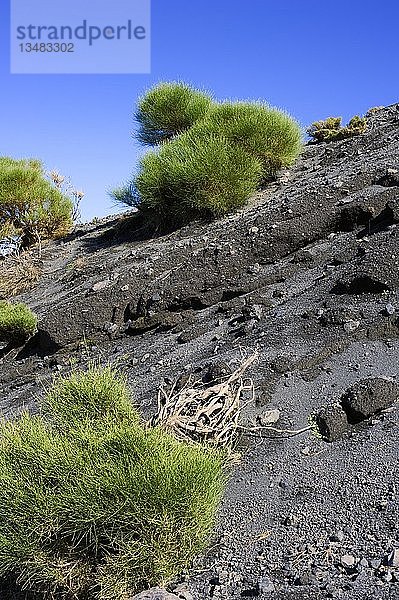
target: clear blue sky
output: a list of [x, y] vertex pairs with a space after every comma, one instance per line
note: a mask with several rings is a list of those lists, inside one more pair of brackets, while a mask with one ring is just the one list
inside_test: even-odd
[[85, 219], [116, 212], [106, 190], [124, 181], [134, 169], [141, 151], [132, 138], [134, 108], [137, 97], [157, 81], [180, 79], [213, 91], [218, 98], [263, 99], [290, 112], [305, 126], [318, 119], [333, 115], [348, 118], [373, 106], [390, 104], [399, 100], [399, 5], [397, 1], [363, 2], [348, 0], [298, 0], [289, 2], [282, 0], [152, 0], [152, 74], [146, 75], [9, 75], [9, 13], [8, 0], [1, 0], [0, 105], [0, 154], [21, 157], [40, 157], [49, 169], [56, 168], [71, 178], [76, 186], [86, 191], [82, 215]]

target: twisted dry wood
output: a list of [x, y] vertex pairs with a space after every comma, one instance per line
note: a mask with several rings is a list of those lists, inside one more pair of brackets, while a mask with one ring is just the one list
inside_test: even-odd
[[245, 372], [256, 359], [259, 354], [255, 353], [248, 358], [230, 375], [221, 382], [205, 388], [201, 381], [189, 382], [181, 389], [177, 389], [177, 380], [169, 390], [164, 385], [160, 387], [158, 394], [158, 408], [157, 413], [150, 421], [149, 426], [161, 426], [171, 431], [177, 438], [187, 441], [210, 442], [220, 446], [231, 446], [234, 442], [238, 428], [238, 423], [242, 407], [241, 400], [243, 391], [254, 393], [253, 382], [249, 379], [246, 383], [242, 378]]

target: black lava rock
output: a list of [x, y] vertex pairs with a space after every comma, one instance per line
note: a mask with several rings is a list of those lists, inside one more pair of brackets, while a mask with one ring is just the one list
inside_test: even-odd
[[389, 407], [399, 399], [399, 385], [392, 381], [386, 378], [371, 378], [357, 382], [346, 391], [341, 399], [342, 406], [348, 417], [349, 423], [358, 423]]

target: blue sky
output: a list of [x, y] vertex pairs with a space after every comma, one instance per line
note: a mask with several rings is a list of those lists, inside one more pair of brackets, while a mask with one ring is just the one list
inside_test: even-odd
[[157, 81], [182, 80], [212, 91], [218, 99], [263, 99], [290, 112], [305, 126], [318, 119], [332, 115], [347, 118], [356, 113], [361, 114], [373, 106], [398, 102], [399, 61], [398, 34], [399, 4], [393, 1], [367, 2], [335, 0], [270, 1], [264, 0], [152, 0], [152, 70], [150, 75], [9, 75], [9, 1], [1, 0], [0, 13], [0, 128], [0, 155], [41, 157], [48, 169], [56, 168], [70, 177], [75, 185], [86, 193], [82, 208], [84, 219], [120, 211], [107, 196], [107, 190], [123, 182], [136, 167], [141, 150], [132, 137], [134, 108], [138, 96]]

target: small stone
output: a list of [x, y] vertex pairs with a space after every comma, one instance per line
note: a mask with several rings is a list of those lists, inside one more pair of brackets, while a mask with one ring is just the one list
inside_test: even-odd
[[350, 333], [356, 330], [360, 325], [360, 321], [355, 320], [351, 320], [344, 323], [343, 327], [345, 332], [348, 333]]
[[341, 404], [348, 417], [349, 423], [358, 423], [385, 409], [389, 408], [393, 404], [399, 399], [399, 385], [392, 380], [384, 377], [378, 378], [371, 378], [358, 381], [349, 388], [346, 391], [341, 398]]
[[392, 304], [388, 303], [385, 307], [385, 314], [389, 316], [394, 314], [395, 312], [395, 308]]
[[272, 593], [275, 591], [275, 586], [272, 580], [267, 576], [264, 576], [259, 579], [257, 587], [258, 588], [258, 592], [259, 594]]
[[369, 567], [369, 561], [367, 559], [363, 557], [359, 562], [359, 566], [363, 567], [361, 568], [365, 568]]
[[277, 409], [266, 410], [262, 415], [257, 416], [257, 421], [261, 426], [266, 427], [275, 423], [280, 419], [280, 411]]
[[300, 451], [303, 456], [309, 456], [310, 454], [310, 446], [305, 446], [307, 447], [302, 448]]
[[370, 567], [374, 569], [379, 569], [382, 563], [381, 559], [376, 558], [369, 560]]
[[120, 330], [119, 326], [117, 324], [110, 322], [106, 323], [105, 323], [103, 327], [103, 331], [108, 334], [108, 336], [112, 339]]
[[245, 305], [242, 309], [242, 313], [245, 318], [252, 319], [259, 321], [261, 320], [263, 312], [262, 306], [258, 304], [254, 304], [252, 305]]
[[342, 566], [349, 569], [355, 566], [356, 560], [354, 556], [347, 554], [341, 557], [341, 562]]
[[331, 535], [329, 539], [333, 542], [342, 542], [344, 539], [344, 532], [341, 530], [339, 530]]
[[91, 290], [95, 292], [98, 291], [100, 291], [106, 288], [109, 284], [109, 280], [103, 280], [105, 281], [100, 281], [96, 283], [92, 286]]
[[248, 272], [251, 274], [255, 274], [259, 273], [261, 268], [259, 263], [255, 263], [255, 264], [248, 267]]
[[387, 558], [387, 562], [388, 566], [395, 568], [399, 568], [399, 548], [396, 548], [389, 554]]
[[254, 226], [250, 228], [249, 231], [250, 234], [257, 234], [259, 232], [259, 228], [255, 226]]
[[129, 285], [127, 284], [123, 286], [122, 285], [121, 290], [122, 292], [130, 290], [129, 289]]
[[323, 407], [315, 416], [315, 421], [320, 434], [325, 440], [330, 442], [338, 440], [348, 432], [348, 424], [347, 417], [341, 406], [338, 404]]

